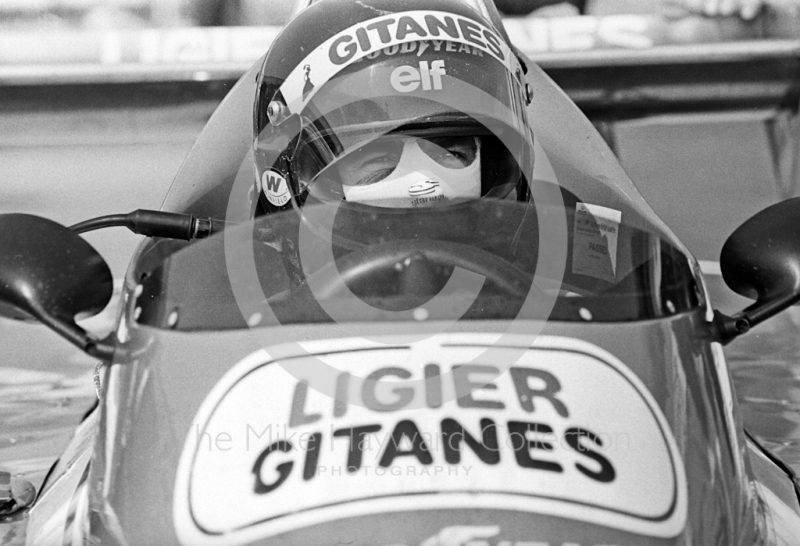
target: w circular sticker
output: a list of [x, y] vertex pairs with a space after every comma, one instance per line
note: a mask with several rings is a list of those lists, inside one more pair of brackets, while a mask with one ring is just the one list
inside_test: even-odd
[[262, 191], [270, 203], [276, 206], [282, 206], [289, 202], [290, 196], [288, 184], [285, 178], [280, 172], [271, 169], [265, 171], [262, 175]]

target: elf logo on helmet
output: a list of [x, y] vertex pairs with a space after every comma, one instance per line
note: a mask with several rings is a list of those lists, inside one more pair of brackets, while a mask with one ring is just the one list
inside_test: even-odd
[[262, 176], [262, 190], [265, 196], [270, 203], [276, 206], [284, 206], [290, 199], [288, 184], [285, 178], [280, 172], [271, 169], [265, 171]]
[[431, 63], [430, 68], [427, 61], [419, 61], [419, 69], [412, 66], [401, 66], [395, 69], [391, 75], [391, 83], [394, 89], [400, 92], [405, 93], [412, 92], [419, 88], [421, 83], [423, 91], [438, 90], [442, 90], [442, 76], [446, 75], [445, 64], [443, 60], [436, 60]]

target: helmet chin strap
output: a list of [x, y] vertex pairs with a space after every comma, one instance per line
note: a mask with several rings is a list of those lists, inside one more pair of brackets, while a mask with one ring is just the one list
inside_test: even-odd
[[461, 168], [450, 168], [440, 165], [420, 148], [417, 139], [411, 138], [405, 141], [400, 160], [395, 168], [387, 178], [373, 184], [349, 186], [343, 185], [344, 194], [347, 201], [389, 208], [409, 208], [433, 206], [452, 203], [481, 197], [481, 168], [480, 141], [476, 136], [477, 149], [474, 161], [468, 166]]

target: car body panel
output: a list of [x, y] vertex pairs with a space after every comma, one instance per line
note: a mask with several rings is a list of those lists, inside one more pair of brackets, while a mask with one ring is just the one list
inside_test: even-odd
[[[104, 428], [109, 434], [96, 444], [92, 473], [98, 473], [93, 494], [104, 499], [102, 511], [110, 507], [119, 519], [120, 526], [132, 543], [149, 542], [157, 537], [172, 536], [174, 525], [171, 512], [164, 507], [175, 503], [172, 486], [186, 438], [196, 433], [196, 415], [206, 396], [230, 370], [231, 366], [263, 348], [311, 338], [318, 340], [385, 334], [387, 327], [373, 324], [321, 326], [298, 326], [290, 336], [283, 327], [274, 333], [259, 330], [213, 334], [169, 333], [141, 327], [131, 329], [129, 343], [135, 358], [115, 363], [108, 379], [109, 391], [104, 403], [106, 415], [116, 416], [115, 422], [107, 422]], [[686, 463], [689, 504], [687, 525], [693, 540], [703, 544], [727, 536], [726, 543], [754, 543], [757, 507], [748, 475], [741, 424], [735, 421], [731, 403], [717, 387], [715, 351], [701, 338], [690, 344], [679, 343], [707, 327], [704, 317], [697, 313], [663, 321], [625, 325], [549, 324], [543, 332], [569, 340], [579, 336], [617, 357], [644, 383], [664, 414]], [[426, 331], [436, 325], [393, 325], [392, 334]], [[498, 331], [497, 323], [468, 325], [466, 332]], [[648, 365], [665, 357], [680, 366], [661, 367]], [[139, 491], [159, 492], [160, 502]], [[728, 526], [708, 525], [719, 521], [722, 513]], [[197, 362], [203, 362], [203, 375], [197, 375]], [[712, 423], [716, 426], [696, 427], [689, 423]], [[140, 485], [135, 490], [125, 487], [126, 482]], [[141, 517], [150, 522], [148, 526], [137, 525]], [[113, 472], [108, 472], [109, 459], [115, 462]], [[407, 414], [413, 420], [415, 412], [410, 409]], [[598, 386], [597, 395], [603, 395], [602, 386]]]

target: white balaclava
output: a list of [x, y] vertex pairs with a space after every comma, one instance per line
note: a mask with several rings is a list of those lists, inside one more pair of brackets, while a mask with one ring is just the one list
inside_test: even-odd
[[344, 194], [347, 201], [389, 208], [407, 208], [432, 206], [481, 197], [481, 173], [480, 140], [476, 139], [477, 149], [474, 161], [468, 166], [461, 168], [449, 168], [441, 165], [431, 158], [419, 146], [416, 138], [404, 140], [404, 146], [400, 160], [391, 174], [386, 178], [373, 184], [358, 186], [343, 185]]

